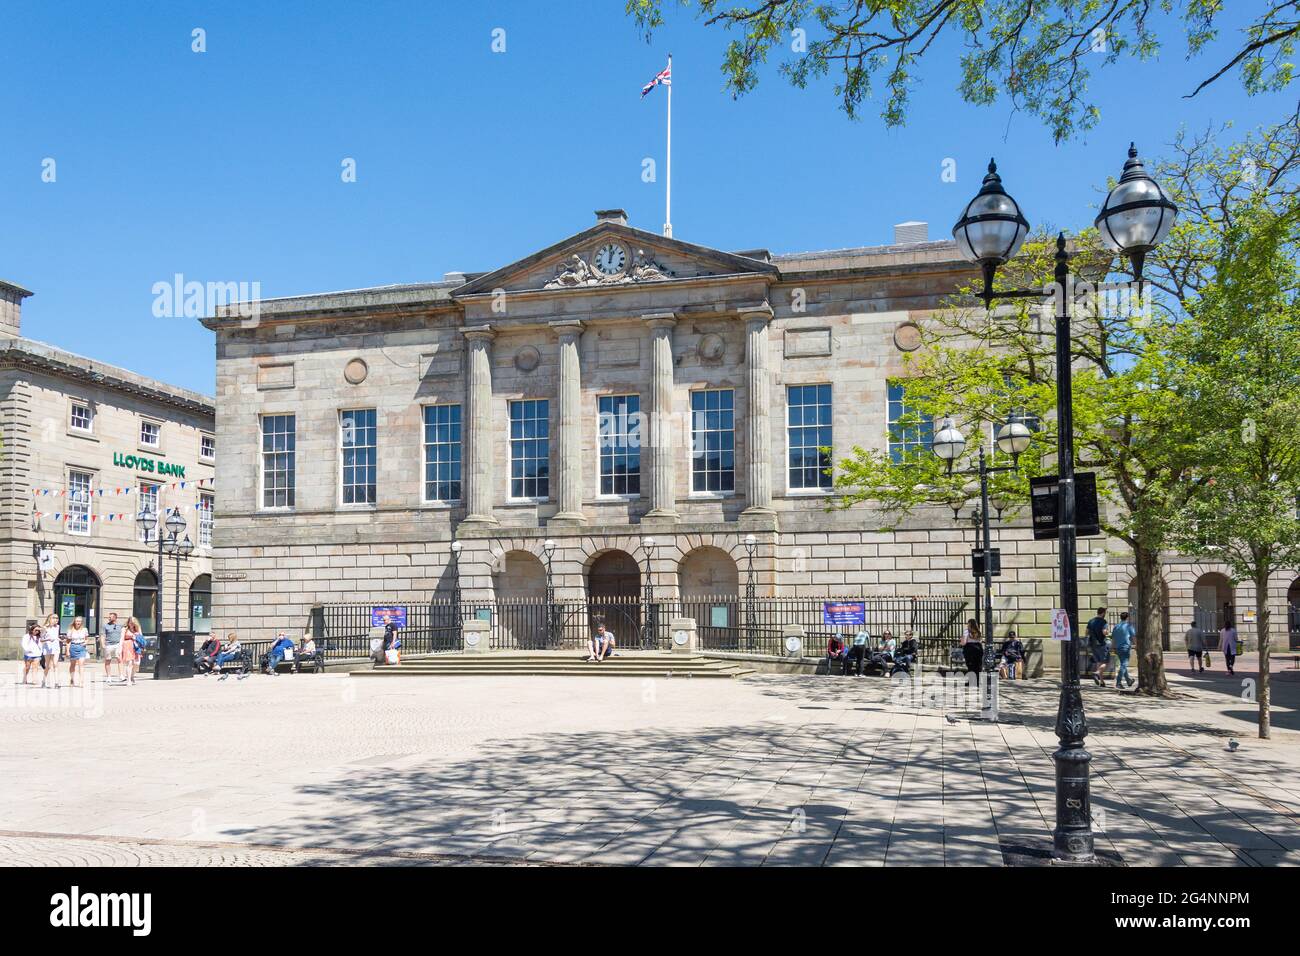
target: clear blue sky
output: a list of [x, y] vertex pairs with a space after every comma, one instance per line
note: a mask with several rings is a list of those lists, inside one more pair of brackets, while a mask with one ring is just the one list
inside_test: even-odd
[[[770, 70], [756, 92], [736, 102], [723, 92], [719, 64], [727, 36], [680, 10], [648, 46], [616, 0], [553, 3], [343, 2], [141, 2], [105, 4], [5, 1], [0, 59], [0, 276], [35, 291], [24, 311], [25, 335], [203, 392], [213, 390], [213, 336], [191, 319], [154, 319], [152, 285], [181, 272], [188, 280], [260, 282], [265, 297], [442, 278], [444, 271], [490, 270], [590, 225], [595, 208], [624, 207], [634, 225], [658, 232], [663, 218], [663, 183], [641, 182], [642, 159], [664, 154], [664, 90], [639, 100], [639, 89], [674, 55], [674, 233], [679, 238], [728, 250], [761, 247], [784, 252], [888, 242], [893, 222], [923, 218], [940, 238], [977, 186], [990, 153], [1033, 222], [1069, 227], [1090, 223], [1098, 184], [1119, 171], [1130, 138], [1153, 157], [1180, 127], [1235, 120], [1240, 130], [1280, 116], [1295, 93], [1248, 99], [1232, 76], [1190, 102], [1181, 97], [1222, 61], [1222, 46], [1188, 64], [1175, 38], [1158, 62], [1101, 71], [1093, 86], [1104, 119], [1086, 140], [1056, 147], [1039, 121], [1001, 106], [978, 110], [959, 101], [954, 44], [929, 56], [906, 129], [886, 131], [874, 112], [854, 123], [837, 110], [828, 83], [799, 92]], [[190, 52], [193, 28], [206, 29], [207, 53]], [[358, 182], [342, 183], [340, 163], [355, 158]], [[941, 183], [941, 163], [957, 160], [958, 182]], [[42, 160], [57, 162], [57, 182], [41, 182]], [[506, 29], [506, 53], [491, 52], [492, 32]]]

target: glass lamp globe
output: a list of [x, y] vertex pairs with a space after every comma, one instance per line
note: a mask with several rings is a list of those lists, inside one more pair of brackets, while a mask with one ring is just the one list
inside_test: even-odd
[[173, 535], [178, 535], [186, 528], [186, 522], [183, 516], [180, 514], [179, 509], [174, 509], [165, 521], [165, 525], [169, 533]]
[[998, 432], [996, 438], [999, 449], [1006, 453], [1018, 456], [1028, 449], [1032, 439], [1032, 434], [1027, 426], [1021, 420], [1012, 420], [1001, 427]]
[[136, 518], [136, 522], [139, 529], [146, 533], [152, 532], [157, 522], [157, 518], [154, 512], [146, 505], [138, 514]]
[[1178, 210], [1160, 185], [1147, 173], [1135, 147], [1131, 144], [1120, 180], [1107, 196], [1094, 222], [1105, 246], [1133, 260], [1136, 278], [1140, 278], [1142, 259], [1165, 238], [1175, 222]]
[[983, 266], [987, 275], [995, 268], [1010, 260], [1019, 249], [1029, 231], [1029, 224], [1017, 203], [1004, 189], [995, 163], [991, 158], [981, 190], [968, 204], [951, 232], [964, 259]]
[[950, 463], [959, 457], [963, 452], [966, 442], [963, 434], [956, 429], [951, 419], [944, 419], [941, 423], [941, 428], [934, 436], [932, 442], [932, 450], [937, 457]]

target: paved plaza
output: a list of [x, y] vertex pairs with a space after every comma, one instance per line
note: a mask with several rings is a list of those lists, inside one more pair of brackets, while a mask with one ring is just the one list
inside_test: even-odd
[[[191, 865], [557, 863], [676, 865], [1042, 865], [1054, 816], [1052, 734], [1057, 688], [1046, 680], [1002, 685], [998, 723], [970, 719], [968, 712], [902, 704], [886, 680], [762, 674], [736, 680], [521, 677], [419, 677], [378, 681], [329, 674], [92, 686], [83, 696], [5, 686], [0, 714], [6, 745], [0, 757], [0, 864]], [[1127, 865], [1296, 865], [1300, 859], [1300, 674], [1275, 673], [1275, 738], [1267, 743], [1254, 738], [1254, 702], [1241, 699], [1241, 677], [1173, 675], [1179, 698], [1156, 702], [1093, 688], [1085, 691], [1091, 730], [1094, 811], [1105, 862]], [[16, 680], [15, 662], [4, 662], [0, 675]]]

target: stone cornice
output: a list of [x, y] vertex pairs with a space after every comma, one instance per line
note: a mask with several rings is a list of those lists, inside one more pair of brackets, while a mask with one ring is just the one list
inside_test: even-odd
[[29, 339], [9, 338], [0, 340], [0, 367], [39, 371], [77, 383], [109, 389], [171, 407], [178, 408], [208, 419], [215, 417], [214, 399], [190, 390], [157, 382], [127, 370], [95, 361]]

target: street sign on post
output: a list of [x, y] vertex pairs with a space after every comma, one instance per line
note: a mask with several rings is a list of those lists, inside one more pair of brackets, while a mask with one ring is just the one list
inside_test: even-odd
[[[1030, 494], [1033, 532], [1035, 540], [1057, 539], [1058, 535], [1059, 515], [1059, 476], [1044, 476], [1030, 479]], [[1101, 535], [1095, 473], [1075, 473], [1075, 486], [1076, 538]]]
[[[984, 563], [984, 550], [976, 548], [971, 551], [973, 576], [977, 578], [982, 578], [985, 572]], [[1000, 555], [1000, 549], [989, 548], [990, 562], [989, 575], [994, 576], [1001, 576]]]

